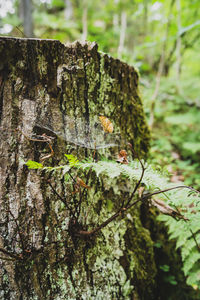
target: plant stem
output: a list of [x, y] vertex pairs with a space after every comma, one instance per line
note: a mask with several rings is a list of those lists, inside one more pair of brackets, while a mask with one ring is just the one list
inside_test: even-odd
[[76, 220], [76, 217], [74, 213], [67, 203], [57, 192], [52, 185], [49, 179], [47, 182], [51, 188], [54, 193], [62, 202], [70, 212], [70, 214], [71, 212], [73, 216]]
[[125, 208], [121, 208], [117, 211], [119, 212], [117, 212], [113, 215], [100, 225], [94, 229], [90, 231], [86, 231], [82, 230], [77, 233], [80, 235], [85, 235], [89, 236], [94, 234], [103, 228], [107, 225], [112, 221], [118, 217], [122, 212], [128, 210]]
[[[90, 231], [86, 231], [82, 230], [78, 232], [78, 235], [89, 236], [93, 235], [94, 234], [99, 231], [106, 226], [124, 212], [126, 211], [137, 204], [139, 202], [141, 202], [151, 197], [152, 196], [166, 192], [172, 190], [179, 188], [187, 188], [200, 194], [200, 192], [190, 187], [186, 186], [175, 186], [177, 187], [170, 188], [163, 190], [151, 193], [148, 194], [138, 199], [132, 203], [130, 203], [135, 194], [136, 190], [137, 190], [136, 187], [134, 189], [126, 205], [126, 207], [122, 207], [114, 214], [104, 222], [102, 224]], [[145, 169], [143, 169], [143, 175], [142, 173], [140, 179], [136, 185], [137, 187], [138, 188], [143, 176]], [[143, 166], [144, 168], [144, 165]]]
[[186, 188], [191, 190], [195, 192], [196, 193], [200, 194], [200, 192], [197, 190], [191, 187], [183, 185], [179, 186], [178, 186], [166, 189], [151, 193], [148, 194], [143, 197], [142, 196], [142, 200], [146, 200], [145, 199], [157, 194], [163, 193], [168, 191], [180, 188]]
[[199, 253], [200, 251], [200, 247], [198, 243], [195, 235], [193, 231], [191, 230], [193, 229], [189, 229], [191, 233], [197, 247]]

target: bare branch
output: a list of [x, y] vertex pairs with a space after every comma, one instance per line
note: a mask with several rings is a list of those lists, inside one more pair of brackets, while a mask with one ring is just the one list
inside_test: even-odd
[[51, 180], [47, 180], [47, 182], [51, 188], [54, 193], [62, 202], [70, 212], [70, 214], [71, 212], [73, 216], [76, 220], [76, 216], [75, 216], [73, 211], [72, 210], [69, 206], [66, 200], [63, 199], [58, 193], [52, 185], [50, 181]]
[[152, 196], [163, 193], [169, 191], [176, 189], [182, 188], [186, 188], [191, 190], [195, 192], [196, 193], [200, 194], [200, 192], [197, 190], [191, 187], [183, 185], [179, 186], [178, 186], [162, 190], [156, 192], [150, 193], [142, 197], [141, 200], [145, 200], [146, 198], [150, 198]]

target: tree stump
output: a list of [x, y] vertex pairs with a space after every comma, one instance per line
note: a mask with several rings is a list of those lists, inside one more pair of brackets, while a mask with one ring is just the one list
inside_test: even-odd
[[[138, 75], [134, 68], [105, 54], [99, 53], [95, 43], [76, 43], [65, 45], [55, 40], [24, 39], [0, 37], [0, 127], [1, 131], [0, 152], [0, 299], [21, 299], [25, 300], [58, 299], [155, 299], [155, 283], [156, 269], [153, 251], [153, 244], [148, 230], [141, 225], [139, 206], [128, 213], [125, 218], [119, 217], [92, 237], [87, 238], [75, 234], [74, 226], [91, 229], [113, 214], [120, 205], [122, 197], [127, 197], [131, 191], [121, 189], [120, 184], [107, 179], [98, 179], [91, 173], [89, 180], [91, 189], [82, 193], [82, 204], [78, 225], [64, 203], [68, 203], [76, 208], [80, 194], [69, 191], [62, 172], [58, 173], [30, 170], [25, 166], [24, 161], [30, 160], [39, 161], [46, 156], [50, 158], [43, 163], [48, 166], [55, 166], [63, 163], [65, 153], [73, 153], [80, 159], [96, 154], [114, 158], [116, 153], [129, 142], [134, 146], [135, 152], [144, 157], [149, 149], [149, 131], [144, 118], [143, 108], [138, 92]], [[107, 116], [114, 126], [114, 137], [111, 141], [106, 134], [100, 135], [97, 129], [99, 116]], [[54, 137], [52, 144], [54, 156], [49, 156], [50, 150], [47, 143], [33, 140], [44, 134]], [[96, 130], [92, 140], [87, 138], [93, 130]], [[50, 186], [49, 181], [54, 188], [54, 193]]]

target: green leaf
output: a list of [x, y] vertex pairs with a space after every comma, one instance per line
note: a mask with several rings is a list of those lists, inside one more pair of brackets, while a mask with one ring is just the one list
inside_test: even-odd
[[67, 172], [64, 176], [65, 183], [66, 182], [68, 182], [70, 178], [70, 176]]
[[183, 144], [183, 148], [193, 153], [194, 154], [200, 151], [200, 142], [186, 142], [184, 143]]
[[170, 268], [168, 265], [162, 265], [158, 267], [160, 268], [160, 269], [165, 272], [169, 272]]
[[159, 248], [163, 247], [162, 246], [162, 244], [159, 240], [158, 242], [154, 243], [154, 247]]
[[200, 20], [197, 21], [190, 25], [186, 27], [184, 27], [180, 30], [179, 35], [181, 35], [187, 32], [195, 27], [200, 25]]
[[167, 281], [171, 284], [173, 285], [177, 285], [177, 281], [175, 279], [174, 275], [171, 275], [167, 277]]
[[29, 169], [40, 169], [44, 168], [43, 164], [42, 164], [35, 161], [29, 160], [25, 163], [26, 165]]
[[70, 167], [78, 166], [79, 165], [79, 161], [76, 156], [75, 156], [71, 154], [67, 155], [69, 154], [65, 154], [65, 158], [66, 156], [69, 162]]
[[194, 250], [190, 252], [190, 254], [184, 262], [183, 270], [186, 276], [187, 274], [188, 276], [189, 270], [195, 265], [193, 264], [197, 264], [197, 263], [200, 259], [200, 254], [195, 248]]
[[108, 198], [106, 202], [108, 211], [112, 211], [114, 205], [112, 201], [109, 199]]

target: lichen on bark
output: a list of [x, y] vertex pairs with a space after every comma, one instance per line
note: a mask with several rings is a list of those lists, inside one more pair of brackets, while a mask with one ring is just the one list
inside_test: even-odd
[[[120, 134], [123, 147], [126, 140], [133, 144], [136, 152], [143, 156], [147, 154], [149, 146], [149, 131], [145, 121], [141, 100], [138, 94], [138, 75], [134, 68], [105, 54], [99, 53], [95, 43], [76, 43], [65, 46], [58, 41], [30, 39], [0, 38], [0, 54], [2, 58], [0, 66], [0, 121], [1, 135], [0, 224], [1, 248], [16, 255], [18, 259], [7, 260], [10, 256], [1, 252], [0, 291], [1, 299], [117, 299], [129, 299], [133, 297], [143, 299], [154, 299], [156, 269], [153, 251], [153, 244], [148, 231], [142, 226], [137, 208], [130, 212], [126, 219], [118, 218], [93, 237], [85, 238], [74, 235], [72, 214], [52, 191], [47, 181], [52, 179], [52, 174], [27, 170], [22, 161], [30, 159], [38, 161], [48, 150], [43, 143], [32, 142], [25, 137], [32, 136], [34, 130], [39, 134], [38, 124], [46, 125], [55, 132], [64, 131], [66, 125], [64, 116], [68, 116], [76, 122], [80, 119], [91, 125], [99, 115], [107, 116], [113, 123], [116, 132]], [[123, 192], [116, 181], [109, 182], [107, 178], [97, 179], [92, 173], [89, 180], [92, 187], [83, 197], [79, 223], [87, 229], [97, 225], [106, 219], [119, 207], [122, 197], [127, 197], [129, 192]], [[91, 150], [85, 149], [57, 137], [53, 142], [54, 155], [47, 163], [54, 166], [62, 162], [65, 151], [76, 153], [80, 159], [91, 154]], [[63, 177], [60, 172], [54, 179], [53, 184], [60, 195], [70, 203], [78, 196], [72, 196], [63, 182]], [[113, 157], [113, 149], [103, 149], [98, 152]], [[82, 133], [85, 128], [76, 128], [77, 135]], [[21, 240], [15, 223], [20, 224]]]

